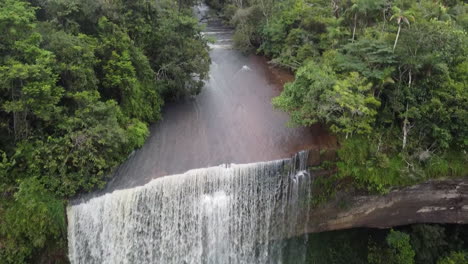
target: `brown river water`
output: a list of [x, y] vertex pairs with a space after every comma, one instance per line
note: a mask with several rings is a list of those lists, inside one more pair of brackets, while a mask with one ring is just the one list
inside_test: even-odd
[[294, 128], [286, 126], [289, 119], [287, 114], [273, 108], [271, 102], [272, 98], [279, 95], [285, 82], [293, 80], [293, 75], [288, 72], [269, 65], [267, 60], [261, 56], [245, 55], [233, 48], [232, 39], [233, 30], [225, 26], [217, 19], [207, 17], [207, 9], [202, 7], [195, 10], [202, 22], [207, 24], [204, 34], [216, 38], [216, 42], [211, 45], [210, 55], [212, 62], [210, 68], [209, 79], [199, 96], [166, 105], [163, 110], [163, 120], [151, 126], [151, 134], [142, 148], [134, 152], [124, 164], [118, 169], [106, 188], [106, 192], [143, 185], [158, 177], [186, 172], [191, 169], [234, 163], [239, 164], [273, 160], [288, 158], [300, 150], [324, 147], [334, 142], [323, 128], [317, 125], [310, 128]]

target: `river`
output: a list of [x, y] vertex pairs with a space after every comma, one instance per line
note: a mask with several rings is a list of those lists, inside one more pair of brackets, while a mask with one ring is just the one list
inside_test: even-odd
[[144, 146], [133, 154], [117, 171], [106, 190], [110, 191], [144, 185], [157, 177], [182, 173], [191, 169], [208, 167], [228, 163], [240, 164], [289, 158], [300, 150], [318, 148], [333, 142], [320, 126], [309, 128], [292, 128], [287, 126], [288, 115], [272, 107], [271, 99], [279, 94], [285, 81], [292, 80], [292, 76], [288, 72], [273, 68], [263, 57], [252, 55], [244, 55], [232, 47], [232, 29], [223, 25], [220, 20], [209, 16], [207, 7], [201, 4], [195, 10], [202, 23], [206, 24], [205, 35], [216, 38], [216, 43], [211, 44], [210, 56], [212, 61], [209, 74], [209, 79], [199, 96], [166, 105], [163, 110], [164, 119], [151, 127], [151, 134]]

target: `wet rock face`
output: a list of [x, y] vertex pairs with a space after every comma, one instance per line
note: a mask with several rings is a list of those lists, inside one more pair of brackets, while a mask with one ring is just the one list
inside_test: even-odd
[[[312, 211], [308, 228], [308, 232], [318, 232], [361, 227], [385, 228], [416, 223], [443, 223], [464, 224], [468, 224], [468, 178], [455, 180], [431, 181], [413, 186], [395, 190], [386, 195], [380, 196], [349, 196], [333, 201], [318, 208]], [[345, 206], [337, 205], [344, 202]]]

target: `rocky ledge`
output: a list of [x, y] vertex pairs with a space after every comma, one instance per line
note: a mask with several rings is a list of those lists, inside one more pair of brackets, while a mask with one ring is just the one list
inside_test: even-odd
[[336, 199], [313, 210], [310, 215], [306, 232], [310, 233], [362, 227], [379, 228], [386, 228], [417, 223], [437, 223], [468, 224], [468, 178], [463, 179], [430, 181], [417, 185], [400, 189], [396, 189], [385, 195], [370, 195], [366, 196], [356, 195], [345, 195]]

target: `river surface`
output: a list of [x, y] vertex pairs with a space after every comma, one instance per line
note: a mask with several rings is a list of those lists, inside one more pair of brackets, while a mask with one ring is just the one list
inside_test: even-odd
[[248, 163], [288, 158], [300, 150], [318, 147], [329, 142], [329, 137], [319, 126], [308, 128], [295, 128], [287, 127], [288, 115], [272, 107], [271, 99], [280, 93], [284, 82], [293, 79], [289, 73], [271, 67], [264, 58], [252, 55], [247, 56], [232, 48], [232, 29], [225, 26], [218, 19], [208, 16], [208, 8], [202, 5], [194, 9], [202, 23], [206, 24], [204, 35], [216, 38], [216, 42], [211, 45], [210, 55], [212, 62], [208, 79], [200, 95], [193, 98], [166, 105], [163, 111], [164, 119], [151, 127], [151, 134], [144, 146], [133, 154], [129, 158], [116, 172], [106, 191], [141, 186], [158, 177], [182, 173], [191, 169], [208, 167], [229, 163]]

